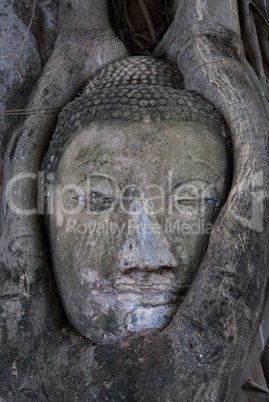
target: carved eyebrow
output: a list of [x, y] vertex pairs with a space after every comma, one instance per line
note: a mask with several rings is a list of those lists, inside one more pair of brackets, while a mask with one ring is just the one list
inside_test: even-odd
[[76, 184], [79, 184], [85, 181], [90, 180], [102, 181], [107, 180], [105, 181], [110, 182], [112, 183], [118, 187], [120, 187], [119, 186], [113, 178], [106, 175], [104, 175], [101, 173], [90, 173], [88, 176], [87, 173], [79, 174], [79, 175], [84, 177]]
[[[89, 156], [85, 156], [83, 160], [80, 160], [77, 164], [73, 166], [71, 165], [70, 171], [69, 169], [68, 171], [68, 175], [73, 173], [75, 169], [82, 167], [84, 165], [90, 164], [89, 163]], [[114, 164], [114, 162], [109, 160], [107, 156], [101, 155], [99, 156], [98, 157], [98, 161], [102, 163], [103, 164], [107, 163], [111, 163]]]
[[204, 188], [197, 188], [198, 192], [203, 191], [201, 192], [205, 192], [209, 190], [209, 195], [205, 198], [209, 199], [220, 200], [221, 198], [220, 194], [216, 188], [208, 183], [207, 181], [200, 179], [193, 179], [191, 180], [187, 180], [180, 183], [174, 186], [170, 192], [170, 195], [172, 195], [173, 191], [176, 189], [184, 188], [186, 185], [188, 188], [188, 185], [193, 184], [193, 187], [195, 187], [195, 184], [197, 181], [206, 185], [206, 187]]
[[198, 163], [203, 164], [211, 168], [219, 177], [223, 182], [225, 181], [225, 177], [222, 177], [222, 176], [219, 171], [216, 170], [216, 168], [207, 162], [199, 159], [194, 159], [194, 161]]
[[[110, 198], [113, 198], [113, 194], [117, 194], [121, 192], [121, 188], [120, 187], [114, 179], [110, 177], [107, 177], [107, 175], [97, 174], [90, 174], [89, 176], [85, 175], [84, 174], [84, 179], [79, 183], [89, 180], [89, 186], [90, 184], [89, 190], [94, 191], [98, 193], [102, 193], [102, 192]], [[100, 186], [101, 188], [98, 187]]]
[[[177, 184], [173, 187], [171, 191], [172, 191], [177, 188], [182, 187], [185, 185], [187, 185], [191, 183], [196, 183], [198, 181], [203, 183], [207, 185], [208, 187], [209, 183], [202, 179], [188, 179], [190, 180], [186, 180]], [[215, 188], [214, 189], [215, 191]]]

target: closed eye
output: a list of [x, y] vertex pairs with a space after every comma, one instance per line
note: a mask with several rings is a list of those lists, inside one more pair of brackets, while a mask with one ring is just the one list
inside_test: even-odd
[[85, 197], [83, 196], [73, 196], [72, 199], [74, 199], [78, 201], [85, 201]]
[[[103, 193], [95, 192], [91, 192], [89, 198], [90, 199], [94, 199], [111, 200], [115, 200], [115, 198], [111, 197], [107, 197], [102, 194]], [[71, 198], [80, 201], [85, 201], [87, 197], [79, 195], [81, 196], [74, 196]]]
[[205, 215], [211, 214], [217, 211], [219, 205], [219, 201], [218, 199], [210, 198], [180, 198], [182, 199], [175, 200], [173, 203], [173, 208], [175, 212], [187, 214], [207, 214]]
[[209, 205], [217, 205], [219, 202], [220, 201], [216, 199], [206, 198], [201, 199], [193, 198], [183, 198], [176, 200], [172, 203], [177, 204], [190, 205], [205, 202]]
[[117, 201], [114, 197], [108, 196], [106, 196], [102, 193], [95, 191], [91, 191], [89, 196], [88, 198], [88, 202], [89, 210], [92, 212], [101, 212], [107, 210], [108, 210], [114, 205], [115, 201]]

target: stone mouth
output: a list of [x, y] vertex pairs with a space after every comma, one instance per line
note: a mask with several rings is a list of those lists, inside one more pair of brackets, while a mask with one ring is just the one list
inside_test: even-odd
[[169, 305], [177, 305], [183, 301], [186, 293], [186, 290], [180, 294], [176, 294], [172, 292], [171, 287], [160, 290], [149, 288], [145, 286], [141, 287], [129, 288], [131, 287], [120, 286], [115, 289], [108, 286], [100, 286], [99, 292], [106, 296], [110, 298], [111, 297], [114, 301], [120, 305], [125, 306], [131, 308], [142, 306], [147, 307], [153, 307]]
[[165, 293], [173, 295], [175, 297], [185, 292], [189, 287], [188, 285], [178, 283], [175, 273], [175, 270], [169, 269], [165, 269], [161, 270], [148, 272], [136, 270], [131, 271], [129, 275], [121, 275], [117, 277], [114, 286], [116, 290], [120, 293], [125, 293], [157, 295], [165, 294]]
[[162, 270], [148, 272], [137, 270], [132, 271], [128, 274], [118, 274], [114, 281], [102, 281], [98, 288], [99, 293], [110, 299], [112, 303], [115, 303], [128, 308], [143, 306], [148, 307], [175, 305], [181, 304], [184, 299], [189, 287], [187, 284], [181, 284], [175, 275], [175, 270], [169, 269], [164, 269]]

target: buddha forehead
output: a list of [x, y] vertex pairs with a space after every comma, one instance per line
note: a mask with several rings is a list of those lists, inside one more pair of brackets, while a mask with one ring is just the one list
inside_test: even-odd
[[82, 179], [88, 175], [98, 173], [113, 177], [118, 184], [124, 186], [130, 183], [135, 184], [139, 180], [140, 184], [148, 185], [152, 182], [162, 185], [169, 179], [175, 184], [187, 180], [198, 179], [214, 183], [219, 191], [224, 184], [227, 165], [226, 145], [222, 137], [211, 127], [191, 121], [177, 121], [153, 122], [149, 124], [141, 123], [134, 123], [110, 121], [105, 123], [95, 123], [82, 129], [66, 146], [60, 158], [57, 170], [59, 180], [70, 181]]

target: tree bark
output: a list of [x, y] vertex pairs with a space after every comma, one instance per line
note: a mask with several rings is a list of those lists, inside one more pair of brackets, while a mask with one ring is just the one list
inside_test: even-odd
[[[262, 308], [267, 275], [267, 257], [266, 248], [267, 228], [263, 226], [263, 233], [251, 233], [247, 227], [239, 229], [233, 228], [232, 212], [238, 199], [243, 180], [253, 180], [253, 174], [261, 175], [263, 187], [266, 195], [268, 190], [268, 155], [267, 151], [268, 135], [268, 117], [245, 67], [245, 56], [243, 44], [240, 37], [239, 20], [236, 1], [225, 2], [221, 6], [212, 1], [202, 3], [195, 1], [182, 1], [178, 2], [178, 8], [170, 35], [167, 51], [168, 58], [176, 63], [183, 75], [186, 88], [198, 92], [213, 103], [220, 110], [229, 126], [233, 140], [234, 170], [233, 187], [226, 205], [224, 215], [219, 222], [218, 229], [222, 234], [227, 233], [227, 239], [222, 238], [223, 250], [226, 244], [230, 246], [229, 255], [237, 255], [238, 261], [247, 253], [249, 257], [253, 254], [253, 241], [258, 241], [264, 256], [259, 262], [254, 259], [252, 264], [247, 264], [242, 272], [239, 264], [226, 261], [218, 261], [216, 255], [209, 260], [215, 265], [214, 271], [225, 272], [227, 263], [233, 275], [238, 275], [237, 290], [241, 288], [241, 299], [240, 306], [231, 300], [236, 293], [234, 277], [231, 293], [227, 297], [226, 301], [229, 306], [226, 311], [226, 319], [230, 316], [235, 340], [234, 344], [223, 344], [222, 349], [228, 358], [220, 370], [236, 370], [232, 361], [232, 354], [244, 346], [246, 352], [249, 348], [254, 331], [257, 326], [257, 313]], [[260, 278], [256, 282], [257, 289], [256, 300], [250, 310], [246, 303], [253, 290], [253, 277]], [[211, 237], [207, 258], [218, 243], [216, 232]], [[216, 309], [225, 300], [216, 296], [210, 295], [212, 289], [207, 289], [207, 297], [216, 300]], [[229, 387], [236, 386], [236, 377], [231, 381]], [[222, 288], [225, 282], [224, 278], [219, 284], [218, 289]], [[209, 278], [206, 274], [202, 283], [208, 283]], [[238, 208], [243, 212], [245, 206], [243, 202]], [[247, 192], [248, 202], [251, 197], [250, 188]], [[197, 308], [197, 321], [202, 311]], [[246, 316], [245, 324], [241, 321], [242, 314]], [[239, 366], [243, 365], [246, 357], [244, 356]], [[269, 336], [267, 328], [265, 340]], [[248, 244], [247, 251], [244, 247]]]

